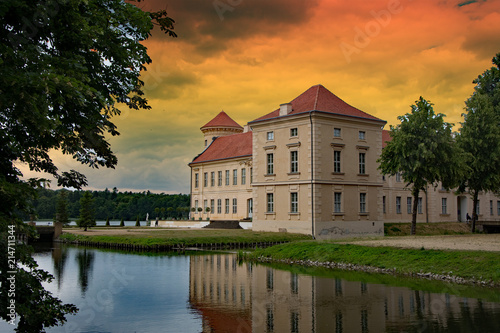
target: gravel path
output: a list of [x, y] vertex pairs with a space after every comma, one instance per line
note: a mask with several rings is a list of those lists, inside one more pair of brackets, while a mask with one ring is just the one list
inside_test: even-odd
[[415, 236], [393, 237], [386, 237], [378, 239], [360, 240], [351, 241], [345, 243], [372, 246], [388, 246], [402, 248], [413, 248], [438, 249], [463, 250], [474, 250], [485, 251], [500, 252], [500, 234], [481, 234], [477, 235], [453, 235], [431, 236]]

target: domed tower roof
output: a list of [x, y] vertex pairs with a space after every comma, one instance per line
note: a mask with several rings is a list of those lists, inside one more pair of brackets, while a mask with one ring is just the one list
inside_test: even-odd
[[218, 115], [206, 124], [200, 128], [202, 131], [213, 128], [221, 128], [240, 129], [242, 132], [244, 128], [237, 123], [223, 111], [221, 111]]
[[212, 142], [214, 138], [236, 134], [243, 132], [244, 128], [237, 123], [222, 110], [218, 115], [206, 124], [200, 128], [204, 135], [205, 146]]

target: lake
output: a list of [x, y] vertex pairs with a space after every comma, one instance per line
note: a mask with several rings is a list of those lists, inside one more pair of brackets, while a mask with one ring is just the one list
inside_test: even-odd
[[[403, 279], [391, 276], [298, 267], [261, 265], [238, 261], [235, 254], [197, 252], [185, 254], [167, 253], [135, 253], [70, 246], [56, 243], [37, 250], [35, 257], [40, 266], [54, 275], [55, 279], [45, 287], [66, 303], [74, 303], [80, 310], [76, 316], [68, 316], [68, 321], [64, 326], [47, 329], [47, 332], [473, 332], [497, 332], [500, 322], [500, 290], [467, 287], [423, 280]], [[11, 332], [13, 327], [1, 321], [0, 332]]]

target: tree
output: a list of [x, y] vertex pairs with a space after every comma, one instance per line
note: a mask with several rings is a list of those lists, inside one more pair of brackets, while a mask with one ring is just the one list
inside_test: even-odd
[[[54, 148], [91, 167], [114, 167], [117, 161], [105, 136], [120, 134], [110, 118], [121, 113], [121, 106], [133, 109], [149, 109], [142, 90], [143, 84], [138, 75], [151, 60], [141, 42], [149, 37], [154, 23], [167, 34], [174, 37], [173, 27], [174, 21], [168, 17], [166, 11], [148, 12], [122, 0], [61, 1], [57, 0], [14, 0], [0, 2], [0, 126], [0, 240], [1, 247], [0, 272], [8, 272], [7, 244], [10, 230], [15, 229], [17, 233], [33, 234], [35, 230], [23, 224], [19, 214], [33, 214], [29, 202], [37, 195], [33, 189], [45, 182], [41, 179], [23, 180], [21, 171], [15, 165], [26, 164], [32, 170], [51, 174], [60, 186], [80, 188], [87, 184], [85, 176], [74, 170], [60, 171], [48, 153]], [[16, 248], [16, 267], [19, 280], [16, 284], [16, 314], [19, 320], [17, 330], [33, 332], [66, 322], [65, 315], [76, 312], [75, 306], [63, 304], [43, 289], [42, 282], [52, 280], [50, 275], [37, 269], [29, 254], [28, 247], [18, 244]], [[7, 275], [2, 273], [0, 279], [0, 316], [5, 320], [10, 320], [6, 296], [8, 288]]]
[[468, 192], [473, 200], [471, 231], [474, 232], [477, 219], [478, 196], [481, 191], [491, 191], [498, 192], [500, 188], [500, 52], [493, 58], [493, 62], [496, 66], [489, 69], [472, 82], [476, 84], [475, 90], [471, 97], [466, 100], [464, 119], [457, 141], [460, 147], [467, 153], [465, 161], [469, 168], [459, 188], [459, 192]]
[[92, 227], [96, 225], [95, 214], [94, 204], [94, 200], [90, 191], [86, 191], [80, 200], [80, 215], [77, 221], [77, 226], [84, 229], [84, 231], [87, 231], [87, 228]]
[[69, 218], [67, 210], [67, 191], [65, 190], [60, 190], [58, 194], [57, 199], [56, 210], [56, 214], [54, 218], [54, 222], [58, 222], [64, 224], [62, 225], [66, 225], [70, 223]]
[[431, 103], [421, 97], [411, 108], [411, 112], [397, 118], [402, 122], [395, 127], [391, 126], [390, 134], [392, 139], [383, 150], [379, 161], [379, 168], [383, 174], [394, 175], [400, 171], [404, 180], [411, 189], [413, 200], [411, 233], [415, 235], [419, 192], [426, 190], [428, 183], [437, 186], [438, 181], [442, 183], [443, 187], [450, 188], [457, 184], [461, 170], [460, 162], [463, 155], [452, 138], [452, 124], [445, 122], [443, 114], [435, 114]]
[[140, 227], [140, 223], [139, 216], [137, 216], [136, 221], [136, 222], [135, 226]]
[[110, 224], [109, 217], [106, 218], [105, 226], [110, 226]]
[[124, 222], [124, 218], [122, 216], [120, 223], [121, 224], [118, 226], [123, 227], [125, 226]]

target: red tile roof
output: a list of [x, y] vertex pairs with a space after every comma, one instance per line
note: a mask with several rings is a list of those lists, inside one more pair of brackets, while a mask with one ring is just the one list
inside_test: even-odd
[[243, 127], [238, 124], [223, 111], [221, 111], [218, 115], [206, 124], [199, 129], [202, 129], [212, 127], [223, 127], [236, 128], [243, 129]]
[[[320, 111], [334, 114], [380, 121], [384, 120], [379, 119], [348, 104], [332, 93], [322, 85], [315, 85], [310, 88], [290, 102], [292, 105], [292, 111], [290, 115], [311, 111]], [[270, 119], [277, 117], [279, 117], [279, 109], [276, 110], [253, 121], [254, 122]]]
[[252, 133], [250, 130], [249, 132], [230, 135], [228, 136], [217, 137], [207, 148], [190, 163], [190, 165], [203, 162], [222, 160], [239, 157], [252, 156]]
[[382, 147], [384, 148], [386, 147], [388, 142], [392, 141], [392, 137], [390, 135], [390, 131], [386, 130], [383, 130], [382, 133]]

